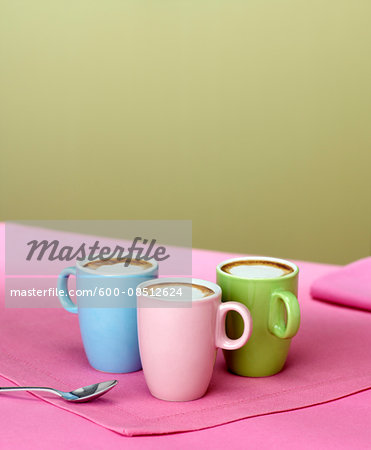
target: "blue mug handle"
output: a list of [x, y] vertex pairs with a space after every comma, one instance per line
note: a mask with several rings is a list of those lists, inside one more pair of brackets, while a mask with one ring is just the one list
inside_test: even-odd
[[[68, 267], [63, 269], [61, 273], [59, 274], [57, 288], [58, 286], [58, 296], [61, 303], [64, 308], [69, 312], [77, 314], [78, 312], [78, 308], [76, 304], [72, 301], [68, 293], [68, 289], [67, 285], [69, 276], [72, 275], [76, 276], [76, 267]], [[60, 295], [59, 291], [63, 291], [63, 295]]]

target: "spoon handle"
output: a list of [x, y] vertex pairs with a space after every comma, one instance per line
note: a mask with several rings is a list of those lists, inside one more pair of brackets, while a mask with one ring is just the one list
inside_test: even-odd
[[14, 387], [0, 387], [0, 392], [22, 391], [40, 391], [49, 392], [59, 396], [63, 396], [59, 392], [52, 388], [42, 387], [23, 387], [18, 386]]

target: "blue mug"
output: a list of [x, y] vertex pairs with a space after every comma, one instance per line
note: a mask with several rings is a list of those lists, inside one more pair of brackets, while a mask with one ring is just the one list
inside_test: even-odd
[[[69, 312], [78, 314], [81, 335], [86, 355], [91, 366], [99, 371], [115, 373], [129, 373], [142, 369], [139, 351], [137, 327], [137, 309], [136, 286], [142, 282], [156, 278], [158, 274], [158, 265], [156, 261], [151, 261], [148, 268], [132, 273], [128, 272], [120, 274], [100, 273], [96, 270], [85, 266], [89, 261], [76, 261], [76, 267], [66, 267], [60, 274], [58, 280], [58, 289], [59, 299], [63, 307]], [[76, 276], [76, 305], [70, 298], [67, 286], [70, 274]]]

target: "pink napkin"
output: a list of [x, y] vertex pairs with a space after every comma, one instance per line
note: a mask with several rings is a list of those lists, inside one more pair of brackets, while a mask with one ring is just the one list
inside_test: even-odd
[[320, 277], [314, 281], [311, 287], [311, 295], [316, 299], [327, 301], [333, 303], [339, 304], [371, 311], [371, 256], [352, 263], [344, 267], [336, 269]]
[[[313, 280], [334, 270], [334, 267], [308, 263], [299, 263], [300, 273], [299, 300], [302, 312], [302, 324], [299, 333], [293, 342], [285, 369], [278, 375], [266, 378], [252, 379], [236, 376], [227, 372], [222, 356], [219, 352], [211, 385], [205, 397], [196, 401], [184, 403], [171, 403], [158, 400], [151, 396], [146, 386], [142, 372], [114, 375], [97, 372], [89, 366], [82, 347], [77, 317], [60, 309], [12, 309], [1, 307], [0, 312], [0, 373], [10, 381], [20, 385], [43, 385], [68, 390], [96, 382], [114, 378], [119, 379], [119, 385], [105, 396], [91, 403], [81, 404], [66, 403], [57, 398], [39, 395], [43, 400], [83, 417], [106, 428], [128, 436], [169, 433], [201, 429], [249, 417], [290, 410], [329, 401], [371, 387], [371, 360], [367, 343], [371, 341], [371, 328], [369, 324], [369, 315], [363, 311], [334, 308], [324, 303], [310, 301], [309, 289]], [[193, 254], [193, 273], [195, 277], [215, 281], [215, 266], [222, 260], [234, 256], [223, 253], [195, 250]], [[3, 268], [3, 258], [0, 263]]]

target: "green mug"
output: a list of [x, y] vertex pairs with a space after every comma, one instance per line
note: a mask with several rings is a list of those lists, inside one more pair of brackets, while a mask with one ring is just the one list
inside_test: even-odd
[[[253, 326], [251, 338], [242, 348], [235, 350], [223, 350], [224, 355], [228, 369], [235, 374], [251, 377], [261, 377], [273, 375], [281, 371], [285, 363], [292, 338], [297, 333], [300, 323], [300, 310], [297, 298], [297, 290], [299, 269], [295, 264], [281, 259], [266, 257], [241, 257], [225, 261], [217, 266], [217, 282], [222, 289], [222, 302], [236, 301], [245, 305], [249, 310], [252, 317]], [[227, 314], [226, 327], [227, 334], [232, 340], [237, 338], [243, 333], [243, 322], [238, 314], [231, 311]]]

